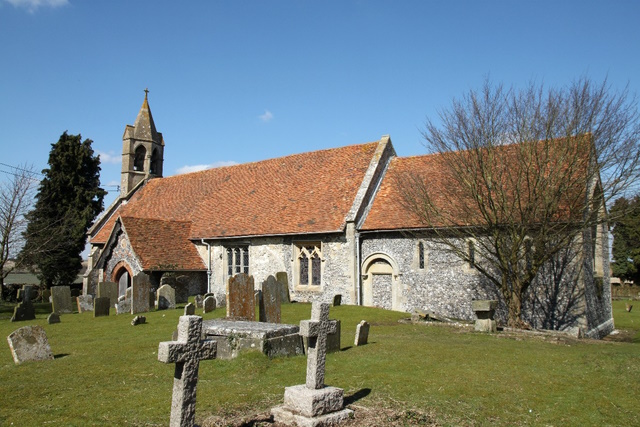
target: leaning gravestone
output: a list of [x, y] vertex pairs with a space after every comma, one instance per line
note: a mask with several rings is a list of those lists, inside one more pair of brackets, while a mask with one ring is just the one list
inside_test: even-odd
[[254, 278], [244, 273], [240, 273], [228, 279], [226, 300], [227, 306], [227, 318], [238, 320], [242, 320], [255, 321], [255, 315]]
[[20, 364], [26, 361], [53, 360], [54, 358], [44, 329], [40, 326], [24, 326], [11, 333], [7, 338], [15, 364]]
[[179, 320], [177, 341], [161, 342], [158, 349], [158, 360], [164, 363], [176, 363], [175, 368], [170, 423], [170, 427], [176, 427], [193, 426], [195, 421], [196, 393], [199, 364], [200, 360], [214, 359], [216, 355], [217, 342], [210, 340], [201, 340], [202, 324], [202, 318], [198, 316], [181, 316]]
[[51, 286], [52, 300], [52, 311], [61, 314], [65, 314], [72, 313], [73, 311], [71, 303], [71, 292], [69, 286]]
[[93, 296], [91, 295], [81, 295], [77, 297], [76, 298], [77, 306], [78, 310], [78, 313], [82, 313], [90, 311], [93, 311], [94, 307], [93, 306]]
[[160, 287], [157, 292], [157, 300], [156, 304], [158, 310], [171, 309], [176, 309], [175, 293], [175, 289], [169, 285], [165, 284]]
[[97, 288], [97, 297], [106, 297], [110, 299], [109, 305], [113, 308], [118, 301], [118, 283], [112, 282], [99, 282]]
[[145, 273], [141, 272], [136, 275], [133, 278], [131, 290], [131, 314], [143, 313], [150, 311], [149, 296], [151, 286], [149, 276]]
[[203, 313], [208, 313], [214, 311], [216, 308], [216, 301], [214, 297], [213, 296], [209, 296], [204, 299], [203, 306]]
[[277, 272], [276, 275], [276, 279], [279, 284], [279, 288], [281, 297], [281, 303], [290, 303], [290, 296], [288, 284], [288, 277], [286, 272]]
[[269, 276], [262, 284], [262, 298], [260, 298], [259, 311], [259, 318], [260, 322], [275, 323], [281, 323], [281, 296], [278, 282], [273, 276]]
[[94, 317], [109, 316], [110, 308], [111, 304], [110, 303], [110, 297], [97, 297], [94, 301]]
[[363, 320], [356, 326], [356, 332], [355, 337], [354, 346], [359, 346], [364, 345], [368, 343], [368, 337], [369, 333], [370, 325], [367, 321]]
[[303, 320], [300, 324], [300, 335], [308, 338], [309, 345], [308, 350], [306, 384], [289, 387], [285, 387], [284, 405], [276, 407], [271, 410], [276, 422], [289, 425], [294, 424], [301, 426], [326, 426], [335, 425], [348, 419], [354, 411], [344, 408], [343, 401], [343, 389], [325, 386], [326, 336], [335, 330], [335, 321], [329, 320], [329, 303], [312, 303], [312, 320]]

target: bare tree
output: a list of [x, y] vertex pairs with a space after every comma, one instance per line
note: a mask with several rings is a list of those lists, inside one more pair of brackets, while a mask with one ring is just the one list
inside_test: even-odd
[[508, 323], [512, 326], [523, 326], [522, 313], [526, 295], [539, 272], [568, 248], [593, 256], [595, 249], [590, 242], [595, 242], [598, 226], [606, 221], [606, 202], [626, 192], [638, 177], [640, 121], [635, 98], [626, 91], [614, 92], [606, 81], [598, 85], [585, 77], [564, 88], [556, 89], [532, 82], [523, 90], [509, 89], [486, 81], [481, 91], [471, 91], [460, 100], [454, 100], [451, 107], [440, 112], [440, 123], [428, 119], [423, 135], [427, 149], [436, 155], [433, 160], [442, 175], [436, 178], [418, 173], [399, 175], [403, 206], [418, 218], [423, 226], [432, 230], [436, 240], [491, 281], [500, 290], [508, 309]]
[[10, 259], [15, 258], [24, 243], [23, 233], [26, 228], [26, 214], [32, 206], [34, 191], [38, 182], [35, 178], [35, 172], [31, 166], [12, 167], [10, 172], [6, 171], [10, 178], [0, 183], [0, 298], [5, 299], [5, 292], [4, 281], [7, 276], [17, 266], [13, 263], [9, 263]]

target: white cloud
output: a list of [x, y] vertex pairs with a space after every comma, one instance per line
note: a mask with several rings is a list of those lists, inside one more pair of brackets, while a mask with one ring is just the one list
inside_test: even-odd
[[25, 8], [28, 12], [33, 13], [40, 7], [60, 7], [65, 6], [69, 4], [69, 0], [3, 0], [6, 2], [11, 4], [17, 8]]
[[122, 159], [122, 156], [113, 154], [113, 150], [108, 153], [99, 150], [95, 150], [100, 157], [101, 164], [117, 164], [121, 163]]
[[272, 113], [269, 110], [265, 110], [264, 114], [258, 116], [258, 117], [261, 121], [265, 123], [270, 122], [273, 118], [274, 117]]
[[212, 164], [190, 165], [186, 165], [177, 169], [176, 172], [177, 175], [188, 173], [196, 172], [218, 167], [228, 166], [232, 166], [238, 164], [237, 162], [233, 161], [220, 161]]

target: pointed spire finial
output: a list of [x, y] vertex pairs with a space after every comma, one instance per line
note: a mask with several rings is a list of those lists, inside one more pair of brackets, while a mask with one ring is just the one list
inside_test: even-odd
[[145, 100], [147, 100], [148, 92], [149, 92], [148, 88], [145, 88], [144, 93], [145, 91]]

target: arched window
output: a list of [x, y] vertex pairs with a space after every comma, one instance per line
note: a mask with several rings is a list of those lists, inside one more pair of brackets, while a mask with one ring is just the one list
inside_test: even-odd
[[134, 162], [134, 171], [144, 171], [144, 165], [146, 153], [146, 150], [144, 146], [140, 145], [135, 149]]
[[159, 159], [158, 150], [154, 149], [152, 153], [151, 159], [150, 170], [150, 174], [152, 174], [157, 175], [159, 171], [158, 170]]

